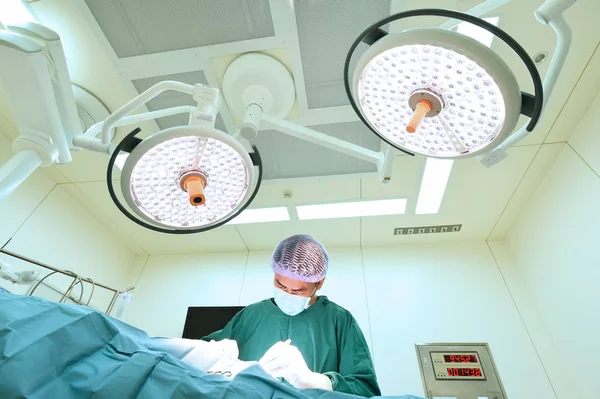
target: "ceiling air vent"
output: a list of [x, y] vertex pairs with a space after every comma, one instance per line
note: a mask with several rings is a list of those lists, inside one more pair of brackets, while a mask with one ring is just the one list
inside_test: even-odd
[[423, 234], [446, 233], [451, 233], [460, 232], [462, 228], [462, 224], [457, 224], [453, 225], [426, 226], [416, 227], [412, 227], [394, 228], [394, 235], [406, 235]]

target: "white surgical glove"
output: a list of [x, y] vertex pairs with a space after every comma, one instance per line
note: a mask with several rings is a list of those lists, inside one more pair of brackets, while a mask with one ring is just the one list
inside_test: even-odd
[[322, 374], [312, 372], [308, 367], [301, 353], [298, 348], [290, 344], [291, 340], [283, 342], [279, 342], [272, 346], [259, 361], [259, 363], [267, 373], [276, 378], [284, 378], [293, 386], [300, 389], [307, 388], [312, 388], [332, 391], [332, 385], [330, 379], [326, 376]]
[[198, 340], [174, 339], [168, 341], [173, 341], [183, 347], [192, 348], [181, 360], [190, 365], [198, 368], [205, 372], [209, 370], [214, 364], [223, 359], [226, 359], [230, 362], [238, 359], [238, 349], [237, 342], [233, 340], [212, 341], [208, 342]]

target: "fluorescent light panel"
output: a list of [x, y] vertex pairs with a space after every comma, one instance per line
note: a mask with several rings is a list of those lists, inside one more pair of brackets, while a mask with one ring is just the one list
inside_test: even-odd
[[287, 207], [275, 207], [271, 208], [251, 209], [244, 210], [241, 214], [226, 224], [233, 225], [237, 224], [260, 223], [265, 222], [288, 221], [290, 219]]
[[26, 22], [37, 22], [36, 18], [32, 14], [28, 6], [23, 1], [19, 0], [0, 0], [0, 21], [6, 25], [19, 23]]
[[297, 206], [298, 217], [300, 220], [323, 219], [351, 217], [373, 216], [386, 215], [405, 214], [407, 199], [392, 199], [390, 200], [382, 200], [326, 204]]
[[426, 164], [423, 178], [421, 184], [416, 210], [416, 214], [433, 214], [438, 213], [452, 168], [454, 161], [445, 159], [428, 158]]
[[[490, 32], [484, 29], [470, 23], [466, 22], [461, 22], [457, 27], [457, 32], [461, 33], [474, 39], [480, 42], [490, 48], [495, 35]], [[489, 18], [484, 18], [485, 21], [497, 26], [499, 22], [499, 17], [493, 17]]]

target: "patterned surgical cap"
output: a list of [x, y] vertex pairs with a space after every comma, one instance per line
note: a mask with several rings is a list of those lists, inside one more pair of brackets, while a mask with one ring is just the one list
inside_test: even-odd
[[275, 249], [270, 262], [272, 270], [276, 273], [291, 278], [307, 282], [315, 283], [326, 277], [328, 266], [328, 255], [323, 245], [308, 235], [304, 234], [299, 234], [287, 238], [280, 242]]

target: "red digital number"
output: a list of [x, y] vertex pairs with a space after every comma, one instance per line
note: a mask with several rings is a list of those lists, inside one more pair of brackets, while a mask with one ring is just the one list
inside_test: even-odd
[[477, 358], [476, 355], [472, 355], [472, 360], [475, 364], [477, 362]]
[[450, 362], [455, 362], [455, 356], [454, 355], [450, 355]]
[[475, 374], [478, 378], [479, 377], [483, 374], [481, 374], [481, 370], [479, 369], [475, 369]]

